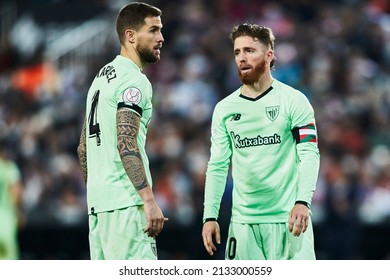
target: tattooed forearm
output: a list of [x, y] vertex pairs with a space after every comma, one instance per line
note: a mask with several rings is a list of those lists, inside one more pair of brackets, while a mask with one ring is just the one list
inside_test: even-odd
[[82, 129], [80, 137], [79, 145], [77, 149], [78, 156], [82, 174], [84, 178], [85, 184], [87, 181], [87, 162], [86, 143], [86, 120], [84, 120]]
[[139, 128], [140, 122], [140, 118], [137, 114], [130, 110], [125, 108], [120, 108], [122, 109], [118, 109], [117, 116], [117, 133], [118, 145], [117, 147], [125, 170], [131, 181], [136, 189], [140, 190], [148, 186], [148, 184], [142, 159], [138, 146], [137, 141], [137, 136]]

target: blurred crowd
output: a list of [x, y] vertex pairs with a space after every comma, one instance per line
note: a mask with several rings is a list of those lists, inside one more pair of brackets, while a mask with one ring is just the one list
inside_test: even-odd
[[[155, 194], [164, 213], [170, 219], [166, 230], [186, 229], [200, 240], [199, 226], [201, 222], [205, 171], [209, 155], [210, 120], [215, 103], [239, 87], [229, 33], [234, 24], [245, 21], [258, 23], [272, 28], [276, 37], [276, 67], [273, 77], [301, 90], [310, 100], [316, 113], [321, 161], [319, 179], [312, 206], [313, 224], [327, 232], [321, 241], [326, 251], [318, 252], [322, 258], [341, 259], [360, 258], [357, 251], [362, 225], [390, 224], [390, 3], [385, 0], [254, 1], [246, 0], [190, 0], [162, 1], [147, 1], [162, 9], [164, 43], [160, 62], [148, 66], [145, 70], [154, 88], [154, 115], [148, 132], [147, 149], [150, 159]], [[76, 152], [84, 113], [85, 98], [89, 85], [99, 69], [119, 53], [119, 44], [113, 31], [99, 34], [104, 40], [91, 59], [75, 59], [64, 65], [60, 58], [53, 62], [47, 55], [47, 46], [63, 33], [96, 16], [106, 17], [108, 26], [114, 30], [114, 17], [124, 1], [70, 1], [21, 1], [0, 2], [3, 11], [10, 5], [16, 9], [16, 17], [9, 30], [2, 29], [0, 55], [0, 137], [6, 140], [8, 156], [17, 162], [23, 175], [25, 224], [34, 227], [86, 225], [85, 187], [81, 175]], [[63, 14], [68, 10], [62, 8], [59, 16], [41, 15], [42, 2], [48, 7], [69, 6], [77, 9], [78, 13]], [[221, 214], [221, 224], [228, 217], [231, 182], [229, 178]], [[191, 251], [181, 252], [183, 258], [191, 258]], [[4, 17], [0, 24], [6, 25]]]

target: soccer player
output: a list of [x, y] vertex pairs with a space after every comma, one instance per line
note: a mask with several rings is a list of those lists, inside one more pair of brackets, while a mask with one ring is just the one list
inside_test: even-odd
[[23, 191], [20, 169], [15, 162], [7, 158], [5, 151], [4, 142], [0, 140], [0, 217], [0, 260], [16, 260], [20, 258], [19, 246], [17, 237], [18, 231], [18, 227], [22, 224], [21, 215], [21, 210]]
[[165, 218], [154, 197], [148, 159], [145, 150], [145, 144], [148, 125], [152, 116], [152, 87], [150, 82], [142, 71], [145, 64], [157, 62], [160, 58], [160, 52], [164, 39], [162, 33], [161, 10], [149, 4], [134, 2], [123, 7], [117, 15], [116, 28], [121, 46], [120, 55], [98, 71], [88, 92], [86, 106], [86, 116], [81, 133], [78, 154], [81, 167], [86, 183], [89, 220], [89, 242], [91, 259], [116, 259], [121, 260], [134, 259], [143, 260], [148, 259], [157, 260], [156, 238], [163, 228]]
[[310, 260], [315, 259], [313, 232], [310, 216], [310, 206], [318, 177], [319, 165], [319, 154], [314, 113], [311, 105], [305, 95], [299, 91], [273, 78], [271, 74], [276, 58], [274, 52], [275, 39], [271, 29], [253, 24], [243, 23], [233, 28], [230, 37], [234, 46], [234, 56], [242, 86], [218, 103], [214, 109], [211, 128], [211, 152], [206, 174], [202, 237], [205, 248], [211, 256], [217, 249], [215, 242], [220, 245], [221, 239], [219, 226], [217, 222], [221, 200], [224, 192], [228, 171], [231, 162], [233, 185], [233, 193], [232, 210], [224, 259], [246, 260], [253, 259], [269, 260], [304, 259]]

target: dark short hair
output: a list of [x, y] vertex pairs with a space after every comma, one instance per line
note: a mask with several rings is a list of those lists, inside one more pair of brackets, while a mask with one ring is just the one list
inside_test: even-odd
[[[275, 38], [273, 33], [271, 29], [267, 27], [262, 26], [255, 24], [247, 23], [243, 23], [236, 26], [234, 26], [230, 34], [230, 38], [234, 44], [235, 39], [242, 36], [249, 36], [253, 38], [258, 38], [259, 42], [269, 47], [273, 50], [274, 50], [275, 44]], [[274, 57], [275, 58], [271, 61], [270, 65], [271, 69], [274, 65], [276, 58]]]
[[146, 3], [140, 2], [133, 2], [128, 4], [121, 9], [118, 14], [116, 20], [116, 29], [120, 43], [123, 44], [124, 40], [124, 34], [126, 29], [132, 29], [138, 31], [145, 23], [145, 18], [150, 17], [157, 17], [162, 15], [162, 11], [158, 8]]

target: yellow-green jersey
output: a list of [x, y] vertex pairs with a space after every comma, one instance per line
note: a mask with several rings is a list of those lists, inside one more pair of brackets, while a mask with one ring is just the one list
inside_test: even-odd
[[319, 154], [314, 113], [312, 106], [306, 96], [299, 91], [275, 79], [272, 85], [266, 92], [254, 99], [242, 95], [239, 89], [220, 101], [216, 106], [212, 117], [210, 158], [207, 168], [203, 219], [218, 218], [221, 200], [225, 189], [226, 180], [230, 164], [232, 169], [233, 186], [231, 222], [255, 224], [287, 222], [289, 213], [296, 201], [302, 201], [310, 205], [317, 181], [319, 165]]
[[121, 107], [129, 108], [138, 114], [141, 118], [140, 126], [137, 138], [138, 146], [141, 154], [148, 182], [152, 187], [152, 180], [149, 168], [149, 162], [145, 150], [147, 128], [152, 115], [152, 87], [149, 81], [137, 65], [128, 58], [118, 55], [112, 62], [104, 66], [97, 74], [88, 92], [86, 107], [86, 130], [87, 164], [88, 177], [87, 182], [87, 200], [89, 213], [95, 213], [144, 204], [129, 178], [123, 166], [117, 147], [117, 134], [116, 117], [117, 109]]

